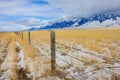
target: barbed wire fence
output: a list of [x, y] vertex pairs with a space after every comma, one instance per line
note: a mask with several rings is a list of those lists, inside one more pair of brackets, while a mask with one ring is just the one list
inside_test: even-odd
[[[64, 68], [59, 65], [56, 61], [56, 59], [58, 59], [63, 62], [72, 67], [74, 67], [74, 65], [64, 59], [63, 59], [56, 54], [58, 52], [64, 54], [65, 54], [65, 53], [57, 49], [59, 48], [55, 45], [57, 45], [62, 46], [67, 48], [72, 49], [76, 51], [83, 51], [80, 49], [76, 48], [72, 46], [72, 47], [68, 45], [57, 42], [56, 42], [55, 38], [56, 39], [55, 31], [50, 31], [50, 44], [51, 42], [50, 46], [51, 54], [48, 55], [51, 56], [51, 69], [52, 67], [51, 75], [53, 76], [57, 74], [57, 68], [61, 69], [64, 73], [67, 73], [70, 77], [71, 75], [72, 79], [76, 79], [76, 77], [72, 74], [71, 74], [68, 72], [64, 71]], [[104, 66], [100, 66], [93, 64], [91, 65], [95, 67], [95, 69], [88, 71], [84, 72], [80, 72], [79, 76], [80, 75], [81, 76], [85, 75], [92, 79], [93, 80], [98, 80], [93, 76], [88, 73], [90, 73], [98, 70], [102, 70], [107, 73], [111, 75], [115, 76], [115, 80], [120, 80], [120, 75], [115, 73], [116, 72], [109, 70], [111, 69], [120, 68], [120, 66], [106, 66], [102, 65]], [[88, 54], [88, 55], [96, 57], [104, 60], [106, 64], [107, 63], [111, 63], [109, 64], [113, 63], [117, 63], [120, 64], [120, 61], [119, 60], [115, 60], [115, 59], [100, 55], [101, 54], [91, 53], [88, 51], [84, 51], [84, 53]], [[80, 62], [82, 62], [88, 64], [88, 63], [81, 59], [69, 54], [66, 54], [68, 55], [64, 55], [70, 57], [71, 59], [76, 60]], [[24, 35], [23, 32], [15, 32], [15, 34], [19, 36], [23, 39], [24, 39]], [[28, 42], [31, 46], [31, 38], [30, 31], [28, 31]]]

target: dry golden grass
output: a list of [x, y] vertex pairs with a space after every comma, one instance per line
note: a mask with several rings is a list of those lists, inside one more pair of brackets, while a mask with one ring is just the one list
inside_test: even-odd
[[76, 38], [74, 39], [78, 40], [82, 38], [95, 39], [97, 40], [106, 38], [104, 39], [120, 39], [120, 37], [118, 37], [119, 35], [118, 34], [120, 33], [120, 29], [118, 28], [119, 29], [114, 28], [116, 29], [95, 29], [81, 30], [56, 30], [57, 39], [58, 38], [60, 38], [67, 39], [65, 38], [70, 39]]
[[111, 41], [116, 42], [116, 44], [120, 45], [118, 44], [120, 44], [119, 40], [120, 42], [120, 36], [119, 38], [120, 30], [120, 29], [92, 29], [88, 30], [56, 30], [56, 38], [59, 43], [60, 41], [58, 40], [63, 40], [63, 44], [65, 39], [66, 41], [65, 43], [69, 41], [73, 41], [76, 45], [79, 44], [80, 44], [84, 47], [97, 52], [101, 53], [105, 53], [105, 51], [103, 49], [104, 45], [101, 45], [98, 43], [102, 42], [103, 44], [107, 44], [107, 47], [109, 47], [111, 51], [114, 51], [116, 48], [109, 44], [111, 44]]
[[[110, 28], [112, 29], [98, 29], [80, 30], [55, 30], [56, 36], [56, 42], [70, 46], [76, 47], [77, 49], [77, 45], [81, 45], [86, 49], [96, 52], [101, 53], [99, 54], [104, 54], [104, 56], [108, 56], [108, 51], [103, 48], [106, 48], [106, 46], [109, 50], [112, 57], [113, 58], [120, 58], [120, 54], [116, 54], [116, 53], [120, 53], [120, 48], [117, 47], [120, 46], [120, 39], [119, 35], [120, 33], [120, 29], [115, 28], [117, 29]], [[13, 49], [14, 48], [15, 50], [15, 42], [18, 41], [20, 45], [21, 45], [24, 52], [24, 58], [26, 69], [26, 71], [31, 73], [34, 79], [36, 79], [36, 80], [41, 77], [50, 75], [50, 69], [51, 71], [50, 64], [50, 58], [44, 57], [36, 47], [32, 45], [29, 45], [28, 40], [28, 32], [24, 32], [24, 38], [22, 41], [21, 37], [18, 36], [13, 33], [4, 33], [6, 36], [0, 34], [0, 41], [2, 42], [7, 39], [13, 42], [10, 43], [10, 45], [14, 45], [8, 48], [11, 49], [9, 52], [14, 53], [16, 54]], [[31, 31], [31, 42], [35, 42], [37, 46], [38, 45], [44, 42], [50, 45], [50, 32], [48, 31]], [[97, 63], [97, 62], [96, 58], [88, 59], [87, 55], [82, 58], [89, 64], [90, 63]], [[70, 51], [70, 49], [66, 47], [62, 46], [58, 46], [61, 50], [62, 52], [66, 53]], [[16, 55], [11, 55], [15, 58], [12, 59], [13, 62], [17, 62], [18, 61]], [[113, 46], [113, 43], [117, 45]], [[17, 67], [14, 67], [15, 71], [16, 70], [15, 68]], [[41, 60], [44, 59], [44, 61]], [[41, 70], [42, 68], [42, 72]], [[11, 51], [12, 50], [14, 51]], [[13, 71], [14, 73], [14, 70]]]
[[[5, 57], [7, 51], [6, 47], [7, 49], [9, 42], [10, 44], [11, 39], [11, 36], [7, 34], [10, 34], [8, 33], [0, 33], [0, 55], [3, 55], [1, 56], [0, 57], [4, 57], [3, 56]], [[0, 59], [0, 64], [4, 61]]]

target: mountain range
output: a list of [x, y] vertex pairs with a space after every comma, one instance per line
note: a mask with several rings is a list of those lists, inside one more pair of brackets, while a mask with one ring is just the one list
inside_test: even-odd
[[78, 17], [70, 18], [65, 20], [57, 21], [49, 25], [44, 26], [39, 28], [32, 28], [29, 30], [35, 30], [50, 29], [55, 29], [68, 28], [66, 29], [73, 28], [95, 28], [110, 27], [120, 27], [120, 15], [118, 14], [107, 13], [103, 13], [101, 14], [97, 14], [93, 16], [89, 17], [84, 18], [86, 17]]

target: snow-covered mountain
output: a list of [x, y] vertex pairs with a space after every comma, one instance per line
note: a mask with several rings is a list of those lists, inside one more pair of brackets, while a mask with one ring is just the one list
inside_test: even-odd
[[81, 17], [83, 18], [76, 17], [78, 18], [70, 18], [66, 20], [58, 21], [57, 21], [54, 23], [50, 25], [47, 25], [43, 27], [39, 28], [32, 28], [29, 30], [33, 30], [48, 29], [53, 29], [68, 28], [92, 28], [107, 27], [120, 27], [120, 15], [116, 14], [111, 14], [113, 13], [109, 14], [111, 13], [107, 14], [109, 13], [105, 13], [103, 14], [98, 14], [87, 18]]

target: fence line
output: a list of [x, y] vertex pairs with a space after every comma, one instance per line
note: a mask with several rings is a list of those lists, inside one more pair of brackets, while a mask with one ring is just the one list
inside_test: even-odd
[[[72, 66], [72, 65], [63, 59], [59, 57], [56, 55], [56, 51], [61, 52], [59, 53], [65, 54], [65, 53], [56, 49], [56, 47], [57, 49], [56, 44], [59, 45], [72, 49], [78, 51], [82, 51], [82, 49], [74, 48], [76, 47], [71, 47], [67, 45], [59, 43], [55, 41], [55, 31], [50, 31], [50, 35], [51, 47], [51, 65], [52, 71], [51, 75], [54, 76], [56, 73], [56, 66], [55, 65], [57, 64], [57, 66], [61, 67], [59, 66], [56, 62], [56, 58], [57, 58], [71, 66]], [[92, 78], [92, 79], [96, 80], [94, 77], [88, 74], [90, 72], [102, 69], [104, 71], [109, 74], [111, 74], [115, 76], [119, 79], [120, 79], [120, 75], [119, 75], [114, 72], [109, 70], [110, 68], [120, 68], [120, 66], [115, 66], [117, 67], [113, 66], [115, 67], [111, 66], [113, 67], [103, 67], [102, 65], [102, 67], [94, 65], [92, 66], [98, 67], [93, 70], [86, 72], [81, 73], [80, 75], [82, 75], [86, 74]], [[120, 63], [120, 61], [112, 59], [113, 58], [106, 57], [95, 53], [91, 53], [88, 51], [84, 51], [85, 53], [90, 55], [93, 56], [100, 58], [104, 60], [108, 63], [114, 63], [115, 62]], [[77, 60], [81, 62], [88, 63], [83, 60], [77, 59], [79, 58], [74, 57], [71, 55], [67, 54], [67, 56], [71, 57], [73, 59]], [[29, 44], [31, 44], [30, 31], [28, 31], [28, 40]], [[20, 36], [20, 32], [15, 32], [16, 35]], [[23, 40], [23, 35], [24, 35], [22, 31], [21, 33], [22, 38]], [[72, 78], [73, 77], [75, 80], [75, 77], [70, 74]], [[109, 68], [109, 69], [105, 69], [108, 68]]]

